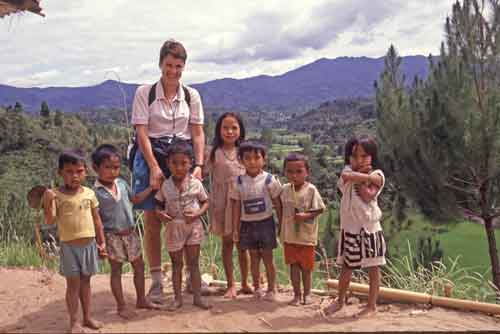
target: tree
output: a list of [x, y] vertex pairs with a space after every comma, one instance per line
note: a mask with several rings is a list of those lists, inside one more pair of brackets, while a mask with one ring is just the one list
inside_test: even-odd
[[311, 160], [314, 154], [312, 147], [312, 141], [310, 137], [306, 137], [299, 140], [299, 144], [303, 149], [303, 154], [307, 156], [308, 156]]
[[57, 109], [56, 108], [54, 119], [54, 125], [60, 127], [61, 127], [63, 123], [63, 116], [61, 111]]
[[418, 204], [427, 216], [440, 219], [464, 216], [483, 222], [487, 237], [494, 285], [500, 288], [500, 266], [492, 220], [500, 216], [500, 159], [500, 8], [498, 1], [489, 1], [490, 10], [484, 10], [484, 3], [477, 0], [464, 0], [462, 5], [458, 1], [454, 4], [451, 18], [447, 18], [445, 26], [446, 40], [442, 44], [439, 60], [429, 57], [429, 77], [424, 81], [416, 78], [407, 90], [399, 70], [400, 59], [392, 45], [386, 57], [385, 70], [376, 86], [376, 93], [378, 120], [377, 129], [382, 148], [381, 155], [385, 167], [393, 176], [401, 190]]
[[23, 107], [21, 103], [16, 101], [14, 108], [14, 110], [13, 111], [17, 113], [22, 113], [23, 111]]
[[41, 117], [48, 118], [50, 117], [50, 110], [46, 101], [43, 101], [41, 104], [40, 115]]
[[273, 142], [273, 136], [272, 129], [268, 128], [264, 128], [262, 131], [260, 139], [268, 148], [270, 148]]

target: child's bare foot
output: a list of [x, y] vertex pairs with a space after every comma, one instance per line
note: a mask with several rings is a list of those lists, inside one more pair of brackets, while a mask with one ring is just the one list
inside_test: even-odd
[[174, 300], [166, 307], [167, 311], [172, 312], [173, 312], [182, 307], [183, 303], [183, 302], [178, 300]]
[[377, 313], [377, 309], [375, 308], [369, 307], [365, 307], [363, 310], [353, 316], [356, 318], [367, 317], [371, 317], [376, 315]]
[[88, 328], [96, 330], [101, 328], [103, 327], [103, 323], [99, 321], [90, 318], [83, 320], [83, 326], [88, 327]]
[[253, 289], [247, 285], [242, 285], [242, 286], [238, 291], [237, 293], [240, 294], [249, 295], [253, 294]]
[[237, 297], [237, 293], [236, 288], [235, 286], [230, 286], [232, 287], [229, 287], [224, 295], [224, 298], [231, 299], [233, 299]]
[[118, 315], [123, 318], [127, 320], [134, 318], [137, 315], [136, 312], [135, 312], [127, 307], [125, 307], [121, 309], [118, 309]]
[[276, 300], [276, 295], [274, 291], [267, 291], [263, 297], [263, 300], [270, 302], [275, 302]]
[[303, 305], [309, 305], [313, 303], [312, 299], [310, 295], [304, 295], [303, 298]]
[[262, 289], [260, 288], [258, 288], [254, 290], [253, 295], [254, 299], [259, 300], [263, 298], [264, 297], [264, 293]]
[[86, 333], [86, 332], [84, 328], [80, 323], [74, 322], [76, 323], [72, 324], [69, 330], [69, 333]]
[[295, 306], [299, 306], [300, 304], [300, 296], [296, 295], [295, 295], [293, 299], [288, 303], [288, 305]]
[[193, 300], [193, 305], [194, 305], [205, 310], [212, 308], [212, 305], [206, 303], [200, 298], [198, 298]]
[[328, 306], [323, 309], [323, 311], [325, 315], [329, 315], [333, 314], [337, 312], [343, 308], [343, 303], [341, 303], [337, 300], [335, 300]]
[[137, 309], [143, 309], [156, 310], [161, 309], [161, 305], [154, 303], [148, 299], [146, 297], [145, 299], [141, 301], [137, 301], [136, 306]]

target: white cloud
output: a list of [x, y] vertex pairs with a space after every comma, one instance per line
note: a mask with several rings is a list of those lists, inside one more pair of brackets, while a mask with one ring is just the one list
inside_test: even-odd
[[188, 61], [183, 80], [189, 83], [201, 82], [224, 77], [239, 78], [261, 74], [276, 75], [323, 57], [332, 58], [340, 56], [383, 56], [391, 43], [396, 45], [401, 55], [437, 53], [443, 36], [444, 19], [451, 11], [454, 0], [277, 0], [244, 1], [214, 0], [180, 2], [154, 1], [143, 2], [119, 0], [82, 0], [76, 1], [52, 0], [42, 2], [46, 18], [28, 14], [0, 20], [0, 42], [2, 49], [0, 56], [0, 83], [21, 86], [77, 86], [94, 85], [109, 78], [109, 71], [116, 72], [122, 81], [139, 83], [156, 81], [160, 73], [157, 65], [159, 49], [163, 41], [172, 37], [183, 42], [188, 52]]

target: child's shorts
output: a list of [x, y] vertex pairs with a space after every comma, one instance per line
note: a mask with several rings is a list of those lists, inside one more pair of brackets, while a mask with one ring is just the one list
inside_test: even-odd
[[186, 222], [175, 221], [169, 222], [166, 226], [165, 231], [165, 235], [166, 247], [168, 252], [176, 252], [182, 249], [184, 246], [199, 245], [201, 244], [204, 238], [204, 232], [203, 225], [199, 219], [188, 225]]
[[285, 263], [289, 265], [294, 264], [299, 264], [301, 268], [307, 270], [311, 271], [314, 269], [315, 251], [315, 246], [308, 245], [304, 245], [289, 243], [284, 243], [284, 251]]
[[141, 257], [142, 257], [141, 241], [137, 233], [134, 229], [131, 229], [130, 233], [126, 234], [120, 234], [113, 232], [105, 232], [106, 246], [108, 257], [111, 260], [122, 263], [125, 262], [132, 262]]
[[93, 240], [86, 245], [81, 246], [71, 245], [61, 241], [60, 254], [60, 272], [62, 276], [69, 277], [79, 276], [81, 275], [90, 276], [96, 274], [98, 270], [98, 254], [95, 240]]
[[242, 250], [251, 249], [274, 249], [277, 247], [276, 232], [276, 228], [274, 220], [272, 216], [262, 221], [246, 222], [248, 221], [241, 221], [239, 241], [240, 243], [240, 247]]

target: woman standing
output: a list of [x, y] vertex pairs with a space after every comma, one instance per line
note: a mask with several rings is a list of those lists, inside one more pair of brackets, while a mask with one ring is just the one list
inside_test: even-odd
[[[159, 64], [161, 72], [161, 79], [153, 85], [143, 85], [138, 88], [134, 98], [131, 122], [135, 127], [139, 148], [133, 162], [133, 193], [144, 191], [147, 187], [151, 187], [155, 192], [159, 189], [163, 179], [169, 176], [168, 170], [158, 156], [155, 143], [160, 142], [164, 144], [176, 140], [184, 140], [192, 143], [194, 154], [194, 163], [193, 176], [201, 179], [202, 173], [205, 138], [203, 129], [204, 115], [200, 94], [195, 89], [184, 85], [180, 81], [187, 57], [186, 51], [182, 43], [172, 40], [167, 40], [160, 49]], [[154, 195], [150, 195], [144, 202], [134, 208], [144, 210], [145, 222], [145, 239], [146, 256], [149, 263], [152, 282], [148, 295], [151, 300], [157, 302], [161, 301], [163, 293], [161, 265], [161, 224], [155, 214]]]

